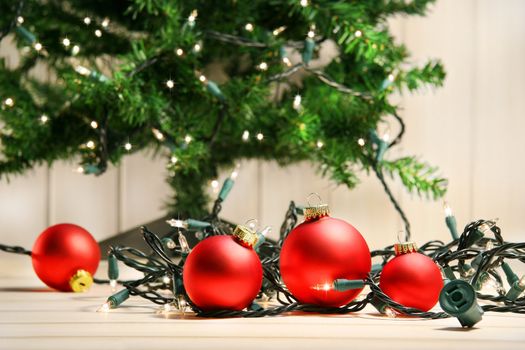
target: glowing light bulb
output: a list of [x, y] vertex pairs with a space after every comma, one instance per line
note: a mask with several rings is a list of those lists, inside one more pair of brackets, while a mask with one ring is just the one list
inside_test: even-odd
[[42, 116], [41, 114], [40, 120], [42, 124], [44, 124], [48, 122], [49, 118], [47, 115], [43, 114]]
[[157, 140], [162, 141], [166, 138], [165, 137], [162, 132], [155, 128], [152, 128], [152, 132]]
[[162, 280], [164, 284], [170, 284], [171, 280], [171, 278], [170, 277], [166, 275], [166, 276], [163, 277]]
[[168, 239], [166, 243], [167, 248], [171, 250], [175, 249], [176, 248], [176, 244], [175, 243], [172, 239]]
[[243, 141], [247, 141], [249, 140], [250, 132], [247, 130], [245, 130], [242, 135], [242, 139]]
[[261, 133], [257, 133], [256, 137], [258, 141], [262, 141], [264, 139], [264, 135]]
[[315, 36], [315, 32], [313, 30], [309, 30], [311, 31], [308, 31], [307, 36], [309, 38], [314, 38]]
[[79, 166], [74, 170], [78, 173], [84, 173], [84, 168], [81, 166]]
[[62, 40], [62, 44], [66, 47], [69, 47], [71, 43], [71, 42], [67, 37]]
[[165, 221], [171, 226], [177, 228], [187, 228], [187, 225], [185, 221], [184, 220], [176, 219], [172, 219]]
[[263, 71], [266, 71], [268, 68], [268, 64], [265, 62], [261, 62], [258, 66], [259, 69]]
[[390, 135], [388, 131], [387, 131], [382, 135], [381, 139], [385, 142], [388, 142], [390, 139]]
[[98, 310], [97, 308], [97, 312], [101, 312], [105, 313], [109, 312], [112, 307], [112, 304], [109, 302], [105, 302]]
[[132, 144], [128, 142], [126, 143], [125, 143], [124, 147], [126, 151], [130, 151], [132, 148]]
[[299, 110], [301, 107], [302, 102], [302, 98], [301, 95], [296, 95], [294, 98], [293, 103], [293, 107], [295, 110]]
[[279, 27], [273, 30], [272, 34], [275, 36], [276, 36], [283, 32], [286, 28], [285, 26], [280, 26], [282, 27]]
[[318, 140], [316, 144], [317, 148], [319, 148], [319, 149], [323, 147], [324, 145], [324, 143], [320, 140]]
[[108, 18], [104, 18], [104, 19], [101, 24], [103, 26], [101, 27], [107, 28], [109, 26], [110, 20]]
[[90, 124], [91, 128], [96, 129], [98, 128], [98, 124], [97, 121], [94, 120], [90, 122]]
[[453, 212], [451, 208], [447, 202], [444, 202], [444, 209], [445, 215], [446, 217], [450, 217], [453, 216]]
[[240, 164], [237, 164], [235, 168], [231, 173], [230, 175], [230, 179], [234, 180], [238, 177], [240, 166]]
[[215, 179], [211, 181], [211, 187], [215, 190], [217, 190], [219, 186], [219, 181]]
[[192, 25], [194, 24], [196, 19], [198, 15], [198, 12], [195, 8], [188, 17], [188, 21], [190, 25]]
[[34, 49], [37, 51], [41, 51], [43, 47], [41, 43], [37, 42], [34, 45]]
[[166, 81], [166, 86], [170, 89], [172, 89], [174, 86], [175, 85], [173, 80], [170, 79]]
[[72, 55], [77, 55], [80, 51], [80, 47], [78, 45], [74, 45], [72, 48]]
[[87, 25], [89, 25], [91, 22], [91, 18], [89, 17], [85, 17], [83, 20], [83, 22]]
[[201, 46], [202, 45], [198, 43], [196, 44], [195, 44], [193, 48], [194, 52], [200, 52], [202, 48]]
[[172, 164], [176, 164], [178, 162], [178, 158], [176, 156], [172, 156], [170, 159], [170, 161]]
[[179, 48], [176, 50], [176, 55], [178, 56], [182, 56], [184, 53], [183, 49]]
[[4, 100], [4, 104], [8, 107], [12, 107], [14, 106], [14, 102], [13, 98], [12, 98], [9, 97]]
[[308, 5], [308, 0], [300, 0], [300, 5], [303, 7], [307, 7]]
[[311, 288], [317, 291], [329, 291], [333, 289], [333, 284], [329, 283], [321, 283], [313, 286]]
[[109, 282], [110, 287], [112, 292], [115, 292], [116, 290], [117, 284], [117, 280], [111, 279]]
[[251, 32], [255, 29], [254, 28], [253, 24], [249, 23], [248, 22], [245, 26], [245, 30], [249, 31], [247, 32]]
[[99, 37], [99, 39], [102, 35], [102, 31], [98, 29], [97, 28], [94, 32], [95, 36]]
[[188, 144], [192, 141], [192, 137], [190, 135], [186, 135], [184, 138], [185, 143]]
[[362, 32], [360, 30], [356, 30], [354, 34], [354, 36], [358, 38], [362, 36]]
[[364, 139], [363, 138], [359, 138], [357, 142], [359, 146], [363, 147], [366, 143]]
[[91, 140], [90, 140], [86, 143], [86, 147], [90, 149], [94, 149], [95, 147], [95, 142]]
[[492, 250], [494, 248], [494, 244], [492, 240], [491, 240], [487, 241], [487, 242], [485, 246], [485, 250]]
[[180, 247], [181, 247], [181, 251], [184, 253], [189, 253], [191, 250], [188, 243], [186, 238], [182, 232], [179, 232], [178, 238]]
[[389, 74], [388, 76], [388, 80], [391, 82], [393, 82], [395, 80], [395, 76], [393, 74]]
[[89, 76], [91, 72], [89, 69], [83, 66], [80, 65], [75, 67], [75, 71], [79, 74], [83, 75], [84, 76]]
[[202, 83], [206, 83], [207, 79], [204, 75], [200, 75], [199, 78], [199, 79]]
[[22, 16], [18, 16], [17, 19], [17, 23], [19, 24], [23, 24], [24, 22], [24, 18]]
[[292, 66], [292, 63], [288, 57], [283, 57], [282, 60], [285, 65], [289, 67]]
[[390, 318], [396, 318], [397, 315], [394, 309], [390, 307], [386, 306], [388, 307], [385, 307], [384, 312], [385, 315]]

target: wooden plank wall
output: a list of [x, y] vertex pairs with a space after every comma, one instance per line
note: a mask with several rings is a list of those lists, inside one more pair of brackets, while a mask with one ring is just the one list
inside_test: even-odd
[[[415, 154], [435, 165], [450, 179], [450, 189], [447, 198], [457, 215], [460, 226], [472, 219], [499, 217], [506, 236], [509, 240], [523, 240], [521, 217], [525, 211], [525, 186], [523, 181], [525, 144], [521, 139], [525, 129], [525, 2], [520, 0], [493, 1], [483, 0], [439, 0], [427, 18], [396, 18], [390, 23], [397, 38], [408, 46], [416, 63], [432, 57], [442, 58], [449, 75], [443, 88], [416, 95], [399, 96], [408, 128], [404, 144], [388, 157], [396, 157], [403, 154]], [[0, 183], [0, 242], [30, 246], [39, 232], [48, 225], [66, 221], [78, 223], [91, 231], [98, 240], [164, 215], [163, 206], [171, 193], [165, 182], [164, 159], [151, 159], [150, 155], [138, 154], [129, 157], [117, 168], [113, 168], [100, 178], [84, 176], [74, 172], [74, 163], [60, 162], [49, 169], [42, 167], [12, 181]], [[318, 192], [332, 207], [333, 215], [349, 220], [365, 235], [371, 248], [378, 248], [394, 242], [401, 223], [382, 190], [378, 181], [363, 174], [361, 185], [352, 192], [318, 176], [310, 164], [302, 163], [283, 169], [271, 162], [244, 161], [237, 183], [224, 207], [224, 217], [238, 222], [257, 217], [262, 224], [272, 224], [277, 231], [289, 201], [294, 200], [301, 203], [310, 192]], [[432, 238], [449, 239], [443, 221], [442, 204], [407, 195], [397, 183], [393, 181], [395, 190], [412, 222], [414, 239], [420, 243]], [[5, 44], [1, 55], [6, 56]]]

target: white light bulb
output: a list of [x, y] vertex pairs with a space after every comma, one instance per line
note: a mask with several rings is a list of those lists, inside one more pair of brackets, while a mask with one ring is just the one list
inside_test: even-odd
[[283, 57], [282, 60], [285, 65], [289, 67], [292, 65], [292, 64], [289, 58], [287, 57]]
[[293, 104], [293, 108], [296, 110], [299, 110], [301, 107], [302, 99], [301, 95], [296, 95], [294, 98]]
[[89, 25], [91, 22], [91, 18], [89, 17], [85, 17], [83, 20], [86, 25]]
[[178, 238], [180, 247], [181, 247], [181, 251], [185, 253], [189, 253], [191, 250], [188, 243], [186, 238], [182, 232], [179, 232]]
[[356, 38], [357, 37], [358, 38], [362, 36], [362, 32], [360, 30], [356, 30], [354, 34]]
[[102, 31], [98, 29], [94, 31], [95, 35], [96, 36], [100, 38], [102, 35]]
[[116, 291], [117, 284], [117, 280], [111, 279], [109, 283], [111, 291], [114, 292]]
[[102, 27], [107, 28], [109, 26], [110, 20], [107, 18], [105, 18], [102, 22], [102, 24], [101, 22]]
[[396, 318], [396, 312], [390, 307], [386, 307], [384, 311], [385, 315], [390, 318]]
[[171, 226], [177, 228], [187, 228], [185, 221], [178, 219], [172, 219], [165, 221]]
[[388, 142], [390, 140], [390, 136], [389, 132], [385, 132], [382, 136], [382, 140], [385, 142]]
[[174, 86], [174, 81], [170, 79], [166, 81], [166, 86], [170, 89], [172, 89]]
[[111, 307], [111, 303], [109, 302], [105, 302], [97, 311], [97, 312], [101, 312], [106, 313], [110, 311]]
[[162, 280], [164, 284], [169, 284], [171, 282], [171, 278], [170, 277], [166, 275], [167, 276], [164, 276]]
[[156, 139], [160, 141], [163, 141], [165, 138], [162, 132], [161, 132], [157, 129], [153, 128], [152, 131]]
[[445, 215], [446, 217], [450, 217], [453, 216], [453, 212], [451, 208], [447, 202], [444, 202], [444, 209]]
[[393, 82], [395, 80], [395, 76], [393, 74], [389, 74], [388, 76], [388, 80], [391, 82]]
[[19, 24], [23, 24], [24, 22], [24, 18], [22, 16], [18, 16], [17, 19], [17, 23]]
[[184, 53], [184, 51], [180, 48], [179, 47], [176, 51], [176, 53], [178, 56], [182, 56]]
[[40, 119], [41, 123], [46, 124], [49, 119], [50, 118], [46, 115], [45, 114], [41, 115]]
[[193, 25], [198, 15], [198, 12], [195, 8], [191, 13], [188, 18], [188, 22], [192, 25]]
[[265, 62], [261, 62], [258, 67], [259, 67], [260, 70], [265, 71], [268, 69], [268, 64]]
[[90, 75], [91, 73], [91, 72], [88, 68], [78, 65], [80, 66], [75, 67], [75, 71], [79, 74], [86, 76]]
[[219, 185], [219, 181], [215, 179], [216, 180], [212, 180], [211, 182], [211, 186], [213, 189], [217, 189]]
[[37, 52], [38, 51], [42, 50], [43, 47], [41, 43], [37, 42], [34, 44], [34, 48]]
[[84, 168], [81, 166], [79, 166], [74, 170], [78, 173], [84, 173]]
[[308, 0], [300, 0], [300, 5], [303, 7], [307, 7], [308, 5]]
[[245, 30], [250, 31], [248, 32], [252, 32], [254, 29], [254, 28], [253, 24], [249, 23], [248, 22], [245, 26]]
[[94, 120], [90, 122], [90, 124], [91, 128], [96, 129], [98, 128], [98, 124], [97, 121]]
[[193, 50], [194, 48], [194, 52], [200, 52], [202, 47], [201, 46], [198, 42], [196, 45], [195, 43]]
[[72, 48], [72, 53], [73, 55], [77, 55], [79, 53], [80, 49], [81, 48], [77, 45], [74, 45]]
[[95, 142], [91, 140], [90, 140], [86, 143], [86, 147], [90, 149], [94, 149], [95, 147]]
[[359, 146], [363, 147], [365, 144], [365, 140], [363, 138], [359, 138], [357, 142]]
[[9, 107], [13, 107], [14, 105], [14, 101], [13, 99], [9, 97], [10, 98], [6, 98], [4, 101], [4, 104]]
[[264, 137], [265, 136], [261, 133], [257, 133], [256, 137], [258, 141], [262, 141]]
[[251, 133], [247, 130], [245, 130], [242, 135], [242, 140], [244, 141], [248, 141], [250, 134]]
[[199, 78], [200, 81], [204, 83], [205, 83], [207, 79], [204, 75], [200, 75]]
[[308, 38], [314, 38], [315, 36], [315, 32], [313, 30], [309, 30], [307, 34]]
[[132, 144], [128, 142], [124, 145], [125, 150], [130, 151], [132, 148]]
[[318, 140], [316, 144], [317, 148], [319, 148], [319, 149], [323, 147], [324, 145], [324, 143], [320, 140]]
[[170, 159], [170, 161], [172, 164], [176, 164], [178, 162], [178, 158], [176, 156], [172, 156]]
[[64, 38], [62, 41], [62, 43], [65, 47], [69, 47], [71, 43], [69, 39], [68, 38]]
[[186, 135], [184, 138], [185, 143], [188, 144], [192, 141], [192, 137], [190, 135]]
[[231, 172], [230, 177], [231, 180], [235, 180], [238, 176], [239, 172], [240, 164], [237, 164], [234, 170]]

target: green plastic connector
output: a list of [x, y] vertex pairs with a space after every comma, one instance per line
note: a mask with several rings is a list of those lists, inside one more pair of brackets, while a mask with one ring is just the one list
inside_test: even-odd
[[220, 100], [224, 102], [225, 98], [222, 92], [216, 83], [212, 81], [208, 80], [207, 84], [206, 85], [208, 92], [209, 92], [214, 96]]
[[447, 266], [442, 269], [443, 273], [448, 280], [453, 281], [451, 280], [456, 280], [456, 277], [451, 267], [449, 266]]
[[230, 178], [227, 178], [224, 182], [219, 194], [218, 198], [222, 199], [220, 200], [223, 201], [224, 201], [230, 192], [233, 187], [234, 183], [234, 180]]
[[383, 301], [375, 296], [371, 299], [370, 303], [379, 313], [384, 314], [386, 313], [386, 309], [388, 305]]
[[22, 37], [30, 44], [32, 44], [36, 42], [36, 38], [34, 34], [33, 34], [23, 26], [17, 26], [15, 30], [16, 30], [17, 34], [18, 34]]
[[376, 156], [376, 162], [381, 162], [388, 147], [388, 143], [383, 140], [380, 140], [378, 144], [378, 146]]
[[115, 308], [122, 304], [124, 301], [128, 299], [130, 295], [128, 289], [126, 288], [110, 296], [106, 301], [110, 304], [111, 308]]
[[114, 254], [109, 254], [108, 259], [108, 278], [111, 280], [117, 280], [119, 276], [118, 260], [117, 259]]
[[514, 302], [525, 290], [525, 275], [520, 279], [513, 271], [508, 263], [502, 262], [502, 268], [505, 273], [507, 281], [511, 287], [509, 291], [506, 294], [506, 298]]
[[459, 235], [457, 229], [457, 222], [455, 216], [451, 215], [445, 217], [445, 221], [450, 233], [453, 240], [455, 240], [459, 239]]
[[180, 277], [176, 277], [172, 279], [174, 295], [180, 295], [184, 294], [184, 287], [182, 279]]
[[254, 301], [253, 301], [248, 308], [251, 311], [258, 311], [263, 310], [263, 307], [259, 305], [259, 304]]
[[309, 64], [313, 56], [314, 46], [315, 48], [315, 43], [311, 38], [307, 38], [304, 43], [304, 49], [302, 53], [302, 60], [305, 65]]
[[333, 289], [337, 291], [342, 292], [355, 289], [360, 289], [364, 287], [364, 281], [362, 280], [356, 280], [340, 279], [336, 279], [333, 283]]
[[300, 215], [304, 215], [304, 211], [305, 207], [303, 206], [296, 206], [295, 209], [296, 214]]
[[280, 58], [283, 59], [288, 56], [287, 55], [287, 54], [285, 46], [280, 46], [279, 51]]
[[439, 297], [439, 302], [442, 309], [448, 314], [457, 318], [462, 326], [463, 327], [472, 327], [482, 319], [483, 312], [482, 308], [478, 305], [474, 288], [467, 282], [460, 280], [454, 280], [447, 283], [442, 290]]
[[373, 264], [371, 268], [371, 272], [372, 276], [374, 274], [380, 273], [378, 272], [382, 271], [383, 265], [382, 263], [376, 263], [378, 264]]
[[188, 229], [191, 230], [201, 230], [207, 228], [211, 226], [212, 225], [208, 222], [192, 219], [187, 219], [186, 221]]

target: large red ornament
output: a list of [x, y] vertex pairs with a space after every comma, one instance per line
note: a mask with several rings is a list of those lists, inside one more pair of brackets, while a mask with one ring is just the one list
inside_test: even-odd
[[258, 237], [246, 227], [238, 226], [235, 230], [233, 236], [223, 235], [209, 237], [198, 243], [188, 256], [184, 264], [183, 279], [185, 289], [192, 302], [204, 311], [219, 310], [241, 310], [249, 306], [257, 295], [261, 287], [263, 274], [261, 263], [257, 254], [252, 248]]
[[340, 306], [348, 303], [356, 297], [362, 289], [354, 289], [342, 292], [333, 290], [319, 290], [315, 287], [324, 284], [328, 285], [337, 279], [345, 279], [354, 280], [366, 278], [371, 268], [371, 257], [367, 243], [357, 229], [345, 221], [328, 216], [328, 207], [324, 205], [305, 208], [305, 221], [292, 230], [284, 242], [280, 257], [280, 269], [283, 280], [290, 292], [302, 303], [326, 306]]
[[97, 270], [100, 259], [100, 249], [97, 243], [88, 231], [77, 225], [64, 223], [51, 226], [42, 232], [35, 242], [31, 253], [33, 268], [40, 280], [50, 287], [62, 291], [70, 291], [81, 292], [89, 289], [92, 283], [92, 277]]
[[407, 307], [411, 307], [424, 311], [430, 310], [438, 301], [440, 292], [444, 285], [440, 269], [432, 259], [420, 253], [418, 253], [414, 243], [395, 244], [396, 256], [384, 266], [380, 276], [380, 289], [393, 300]]

